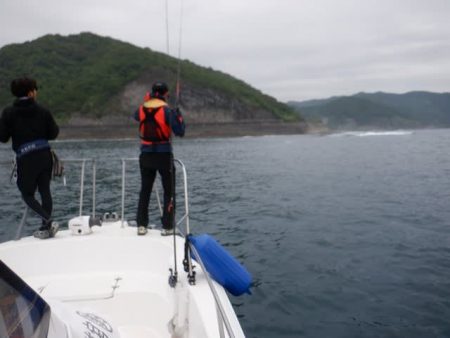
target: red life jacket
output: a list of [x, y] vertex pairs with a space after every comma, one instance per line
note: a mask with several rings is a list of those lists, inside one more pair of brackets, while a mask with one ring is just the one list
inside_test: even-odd
[[171, 131], [170, 126], [166, 123], [165, 116], [164, 106], [157, 107], [151, 108], [140, 106], [139, 111], [139, 119], [140, 123], [139, 128], [139, 135], [141, 139], [141, 144], [148, 145], [166, 143], [170, 143], [170, 137]]

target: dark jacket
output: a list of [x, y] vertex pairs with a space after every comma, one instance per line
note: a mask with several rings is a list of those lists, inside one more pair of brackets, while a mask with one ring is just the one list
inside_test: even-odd
[[12, 149], [17, 152], [18, 148], [22, 145], [39, 139], [48, 140], [54, 140], [58, 136], [59, 128], [50, 112], [46, 109], [39, 105], [31, 98], [19, 99], [14, 102], [12, 106], [5, 108], [0, 119], [0, 141], [6, 143], [12, 138]]

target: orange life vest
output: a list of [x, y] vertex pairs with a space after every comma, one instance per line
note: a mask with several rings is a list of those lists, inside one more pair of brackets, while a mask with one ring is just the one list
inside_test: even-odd
[[154, 107], [145, 107], [143, 104], [139, 109], [139, 135], [141, 139], [141, 144], [148, 145], [166, 143], [170, 143], [170, 137], [171, 131], [170, 127], [166, 122], [165, 115], [164, 106]]

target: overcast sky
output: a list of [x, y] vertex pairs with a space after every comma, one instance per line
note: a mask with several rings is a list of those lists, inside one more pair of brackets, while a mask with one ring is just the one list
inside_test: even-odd
[[[400, 93], [415, 90], [450, 92], [450, 0], [202, 0], [168, 0], [170, 55], [178, 56], [179, 26], [182, 21], [181, 57], [202, 65], [226, 72], [283, 101], [322, 98], [338, 95], [349, 95], [362, 91], [369, 92], [382, 91]], [[49, 33], [65, 35], [88, 31], [104, 36], [108, 36], [166, 53], [166, 0], [0, 0], [0, 45], [28, 41]]]

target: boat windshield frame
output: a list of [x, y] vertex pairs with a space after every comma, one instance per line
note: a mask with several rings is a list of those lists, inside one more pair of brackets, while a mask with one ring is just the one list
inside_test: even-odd
[[18, 337], [41, 338], [46, 338], [48, 334], [50, 322], [50, 307], [38, 293], [37, 293], [0, 259], [0, 337]]

